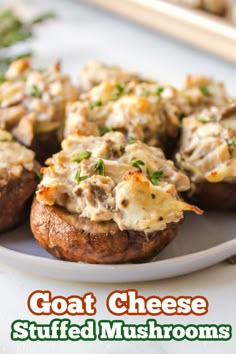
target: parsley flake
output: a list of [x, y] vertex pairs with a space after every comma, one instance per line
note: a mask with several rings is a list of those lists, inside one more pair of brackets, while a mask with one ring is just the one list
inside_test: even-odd
[[236, 146], [236, 137], [232, 138], [233, 139], [228, 140], [228, 145], [232, 147]]
[[146, 164], [141, 160], [139, 160], [134, 158], [131, 162], [132, 162], [132, 166], [138, 168], [140, 170], [141, 170], [141, 166], [143, 166]]
[[127, 139], [129, 144], [133, 144], [137, 141], [136, 140], [133, 136], [129, 136]]
[[109, 128], [105, 126], [103, 126], [99, 128], [101, 136], [103, 136], [107, 133], [113, 131], [112, 128]]
[[143, 91], [141, 96], [144, 97], [149, 97], [151, 93], [150, 92], [146, 90], [147, 91]]
[[163, 176], [163, 171], [161, 170], [156, 171], [152, 173], [151, 174], [149, 170], [148, 167], [146, 171], [147, 175], [147, 176], [150, 181], [153, 185], [158, 185], [158, 184], [160, 180]]
[[97, 101], [92, 101], [90, 104], [90, 106], [92, 109], [96, 107], [102, 106], [102, 101], [100, 100], [95, 100]]
[[212, 119], [212, 117], [210, 116], [198, 116], [197, 115], [196, 120], [202, 123], [207, 123], [211, 121]]
[[82, 181], [86, 179], [90, 177], [87, 175], [81, 176], [81, 169], [77, 170], [77, 171], [75, 175], [75, 180], [78, 184], [81, 180]]
[[2, 139], [0, 139], [0, 142], [15, 142], [15, 139], [11, 138], [13, 139], [4, 138]]
[[115, 101], [120, 98], [124, 91], [124, 88], [122, 84], [120, 83], [116, 83], [115, 85], [116, 91], [115, 95], [110, 99], [113, 101]]
[[89, 159], [91, 156], [92, 155], [90, 151], [83, 151], [83, 152], [75, 154], [72, 157], [72, 161], [75, 162], [79, 163], [86, 159]]
[[38, 87], [37, 85], [33, 85], [31, 91], [31, 96], [37, 98], [41, 98], [42, 96], [41, 92], [40, 92]]
[[124, 89], [124, 88], [120, 83], [116, 83], [116, 85], [115, 86], [117, 90], [120, 94], [123, 93]]
[[103, 160], [101, 159], [99, 159], [96, 163], [94, 167], [94, 172], [98, 172], [100, 176], [101, 175], [104, 176], [105, 174], [105, 165]]
[[210, 96], [209, 88], [206, 86], [202, 86], [199, 88], [201, 92], [204, 96]]
[[159, 96], [160, 96], [163, 91], [164, 91], [164, 87], [160, 86], [161, 87], [157, 87], [154, 93]]
[[36, 176], [39, 180], [42, 180], [43, 176], [44, 175], [39, 172], [41, 171], [35, 170], [34, 172]]

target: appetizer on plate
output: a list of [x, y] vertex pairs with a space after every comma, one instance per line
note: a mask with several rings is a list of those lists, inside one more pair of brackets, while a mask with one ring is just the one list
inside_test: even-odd
[[136, 81], [138, 82], [143, 80], [140, 75], [124, 70], [118, 66], [104, 64], [93, 60], [85, 64], [80, 71], [79, 76], [79, 88], [80, 92], [85, 92], [90, 90], [94, 87], [105, 81], [113, 80], [119, 82], [124, 83], [132, 81]]
[[0, 129], [0, 211], [1, 209], [0, 218], [0, 232], [12, 228], [24, 220], [27, 202], [28, 200], [34, 193], [38, 183], [38, 178], [35, 172], [39, 167], [34, 160], [34, 152], [15, 141], [10, 133]]
[[234, 103], [224, 108], [214, 107], [204, 110], [199, 114], [184, 118], [182, 122], [182, 132], [180, 142], [179, 150], [176, 156], [176, 161], [179, 168], [190, 177], [191, 184], [191, 188], [187, 193], [188, 197], [195, 203], [205, 209], [231, 209], [236, 207], [236, 104]]
[[[232, 102], [232, 100], [229, 96], [227, 92], [223, 83], [202, 75], [188, 75], [182, 88], [179, 94], [179, 99], [184, 98], [181, 106], [183, 110], [183, 116], [191, 115], [189, 114], [200, 112], [204, 108], [208, 108], [212, 106], [218, 107], [222, 107]], [[188, 104], [185, 103], [188, 102]]]
[[129, 143], [123, 134], [119, 132], [109, 132], [101, 137], [86, 137], [70, 136], [62, 142], [62, 150], [46, 162], [50, 166], [42, 168], [43, 178], [37, 190], [31, 213], [31, 229], [39, 244], [55, 256], [64, 260], [94, 263], [116, 263], [141, 262], [152, 258], [175, 237], [178, 224], [183, 218], [185, 210], [191, 210], [201, 215], [201, 210], [182, 201], [177, 192], [187, 191], [189, 187], [189, 178], [175, 168], [173, 162], [166, 159], [161, 149], [147, 146], [140, 141]]
[[47, 70], [35, 70], [31, 68], [29, 58], [23, 58], [12, 63], [9, 68], [4, 77], [1, 77], [0, 90], [0, 128], [9, 131], [15, 136], [18, 141], [31, 148], [36, 152], [37, 159], [42, 162], [48, 157], [60, 149], [60, 143], [63, 133], [63, 129], [65, 114], [65, 106], [67, 102], [73, 101], [78, 97], [77, 90], [71, 83], [69, 77], [60, 72], [60, 65], [57, 63]]
[[229, 102], [223, 84], [202, 76], [194, 76], [188, 77], [182, 90], [178, 90], [172, 86], [142, 79], [124, 71], [116, 67], [111, 67], [94, 62], [85, 66], [80, 75], [81, 84], [86, 92], [81, 94], [79, 100], [67, 106], [65, 129], [64, 133], [65, 137], [71, 134], [83, 135], [87, 136], [91, 135], [98, 136], [108, 130], [122, 131], [128, 138], [140, 140], [151, 146], [161, 147], [168, 156], [172, 156], [179, 134], [181, 120], [183, 117], [199, 111], [204, 107], [208, 107], [212, 105], [220, 106]]
[[115, 130], [123, 132], [129, 139], [137, 139], [153, 146], [164, 146], [167, 138], [172, 141], [177, 139], [179, 127], [179, 119], [180, 113], [177, 106], [173, 101], [177, 91], [169, 85], [161, 86], [156, 83], [141, 83], [133, 82], [124, 83], [113, 81], [105, 81], [88, 92], [81, 95], [80, 100], [67, 106], [65, 129], [64, 135], [67, 136], [74, 134], [83, 136], [100, 136], [105, 132], [111, 130]]

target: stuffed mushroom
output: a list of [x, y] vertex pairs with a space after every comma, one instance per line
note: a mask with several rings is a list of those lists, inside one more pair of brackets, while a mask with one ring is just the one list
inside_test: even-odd
[[178, 223], [183, 219], [185, 209], [201, 214], [201, 210], [182, 201], [177, 193], [189, 189], [189, 179], [175, 168], [173, 162], [166, 160], [162, 151], [154, 147], [150, 147], [139, 141], [129, 143], [123, 134], [119, 132], [108, 132], [102, 137], [80, 137], [72, 136], [63, 141], [62, 150], [47, 161], [49, 166], [42, 169], [43, 178], [37, 190], [31, 213], [31, 229], [39, 244], [55, 256], [64, 260], [94, 263], [116, 263], [141, 262], [153, 257], [175, 237]]
[[164, 150], [168, 157], [172, 157], [173, 151], [178, 140], [182, 118], [193, 113], [199, 112], [205, 107], [209, 107], [213, 105], [221, 106], [229, 102], [229, 100], [223, 84], [202, 76], [189, 76], [183, 88], [179, 90], [168, 84], [162, 84], [156, 81], [147, 80], [136, 77], [118, 68], [109, 67], [95, 62], [92, 66], [91, 62], [82, 70], [81, 79], [81, 85], [87, 88], [80, 96], [76, 102], [67, 105], [66, 119], [64, 137], [73, 134], [89, 136], [89, 135], [98, 136], [109, 130], [119, 131], [125, 134], [128, 138], [140, 140], [149, 145], [153, 146], [160, 147]]
[[149, 145], [163, 148], [165, 151], [170, 150], [171, 146], [175, 143], [179, 132], [179, 119], [181, 115], [181, 111], [175, 100], [178, 93], [176, 89], [169, 85], [161, 85], [156, 82], [146, 82], [138, 83], [134, 81], [123, 83], [115, 81], [105, 81], [91, 90], [81, 95], [80, 100], [68, 105], [67, 107], [64, 137], [71, 135], [88, 136], [99, 136], [110, 130], [119, 131], [125, 134], [128, 139], [135, 139], [140, 140]]
[[5, 131], [0, 129], [0, 211], [1, 209], [0, 218], [0, 232], [1, 232], [14, 227], [18, 224], [23, 221], [29, 208], [27, 205], [28, 200], [35, 192], [38, 182], [37, 172], [40, 166], [34, 161], [34, 152], [16, 142], [11, 134]]
[[42, 163], [48, 157], [60, 149], [60, 143], [62, 138], [65, 114], [65, 106], [67, 102], [74, 101], [78, 96], [77, 90], [71, 83], [68, 77], [60, 72], [60, 67], [59, 63], [55, 63], [52, 67], [47, 70], [35, 70], [31, 67], [29, 58], [23, 58], [12, 63], [5, 75], [1, 78], [0, 89], [0, 128], [11, 132], [17, 140], [35, 151], [37, 159]]
[[139, 74], [127, 71], [123, 69], [118, 66], [110, 65], [101, 63], [94, 60], [91, 60], [84, 65], [80, 70], [78, 84], [79, 82], [79, 88], [80, 92], [85, 92], [90, 90], [94, 87], [106, 81], [111, 81], [113, 80], [122, 83], [126, 83], [132, 81], [141, 82], [143, 79]]
[[236, 107], [235, 103], [224, 108], [214, 107], [204, 110], [199, 114], [184, 118], [182, 124], [182, 132], [179, 149], [176, 155], [176, 161], [179, 168], [190, 177], [191, 187], [186, 196], [195, 203], [205, 209], [232, 209], [236, 207]]

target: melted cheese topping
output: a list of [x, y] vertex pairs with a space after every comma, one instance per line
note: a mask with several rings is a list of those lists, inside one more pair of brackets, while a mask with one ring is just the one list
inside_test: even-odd
[[[160, 149], [148, 146], [139, 141], [129, 145], [124, 135], [118, 132], [110, 132], [101, 137], [81, 137], [71, 136], [62, 142], [62, 150], [47, 161], [49, 167], [43, 169], [43, 177], [36, 195], [39, 202], [49, 205], [58, 205], [62, 206], [72, 213], [76, 213], [93, 221], [101, 221], [114, 220], [121, 230], [130, 229], [148, 232], [165, 228], [168, 222], [178, 222], [183, 216], [183, 210], [193, 210], [191, 206], [179, 200], [177, 192], [189, 189], [189, 179], [175, 168], [172, 161], [167, 161], [163, 153]], [[156, 171], [162, 171], [159, 180], [154, 181], [156, 185], [152, 184], [148, 178]], [[141, 160], [140, 169], [133, 165], [135, 161]]]
[[227, 93], [223, 83], [222, 83], [201, 75], [192, 76], [188, 76], [183, 87], [179, 92], [178, 98], [182, 111], [182, 116], [185, 117], [195, 113], [201, 113], [202, 110], [206, 108], [217, 107], [221, 108], [228, 104], [232, 103], [232, 100]]
[[126, 71], [117, 66], [113, 66], [104, 64], [94, 61], [89, 61], [81, 70], [79, 76], [79, 87], [82, 92], [88, 91], [95, 86], [105, 81], [113, 80], [121, 82], [127, 82], [135, 80], [136, 81], [140, 81], [141, 79], [139, 75], [137, 74]]
[[223, 181], [232, 182], [236, 182], [236, 132], [235, 115], [233, 119], [232, 116], [222, 118], [222, 110], [213, 106], [211, 109], [202, 111], [202, 113], [198, 115], [189, 117], [184, 119], [180, 144], [180, 149], [176, 156], [176, 159], [180, 168], [190, 176], [191, 181], [193, 184], [200, 183], [206, 180], [213, 183]]
[[150, 232], [158, 230], [162, 230], [166, 228], [167, 223], [176, 222], [183, 218], [183, 210], [192, 210], [199, 213], [200, 210], [173, 197], [173, 196], [170, 190], [170, 185], [162, 186], [153, 186], [141, 172], [136, 172], [125, 175], [122, 183], [118, 184], [115, 190], [117, 196], [116, 201], [117, 212], [115, 214], [114, 219], [121, 230], [128, 229], [133, 229], [141, 231]]
[[99, 136], [101, 130], [104, 126], [111, 129], [121, 131], [126, 135], [142, 141], [152, 146], [166, 147], [166, 143], [169, 138], [174, 139], [178, 136], [180, 121], [182, 117], [197, 112], [201, 111], [203, 107], [207, 107], [213, 105], [221, 106], [229, 101], [223, 85], [220, 83], [201, 76], [193, 76], [188, 78], [184, 87], [181, 91], [169, 85], [164, 85], [154, 81], [137, 80], [127, 73], [117, 68], [112, 68], [104, 66], [98, 63], [92, 63], [85, 67], [82, 72], [82, 82], [88, 81], [86, 90], [91, 89], [80, 96], [80, 100], [67, 106], [66, 122], [64, 134], [65, 138], [71, 134], [90, 136], [90, 135]]
[[5, 131], [0, 129], [0, 188], [8, 183], [8, 180], [11, 179], [20, 177], [24, 169], [32, 171], [34, 166], [34, 152], [21, 145], [17, 142], [13, 140], [13, 138], [11, 134]]
[[[6, 74], [6, 80], [0, 84], [0, 128], [12, 131], [14, 135], [26, 145], [30, 145], [33, 139], [34, 133], [41, 133], [50, 131], [61, 127], [64, 121], [65, 111], [65, 103], [74, 101], [78, 97], [77, 90], [71, 83], [69, 77], [60, 73], [60, 68], [59, 64], [55, 64], [48, 70], [41, 71], [32, 69], [28, 58], [24, 58], [16, 61], [11, 64]], [[24, 134], [25, 128], [30, 134]]]
[[154, 146], [161, 146], [162, 142], [163, 136], [176, 137], [178, 133], [178, 128], [180, 112], [179, 108], [172, 102], [177, 93], [177, 91], [169, 85], [161, 86], [157, 83], [144, 83], [131, 82], [124, 84], [119, 83], [115, 81], [106, 81], [95, 87], [90, 91], [80, 96], [80, 100], [67, 106], [67, 114], [65, 126], [65, 137], [72, 134], [89, 136], [90, 135], [100, 136], [100, 128], [105, 127], [125, 133], [127, 137], [132, 137]]

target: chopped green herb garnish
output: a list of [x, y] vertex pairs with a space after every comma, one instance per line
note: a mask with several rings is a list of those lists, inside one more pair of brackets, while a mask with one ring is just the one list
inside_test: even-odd
[[147, 175], [147, 176], [150, 181], [153, 185], [158, 185], [158, 184], [160, 180], [163, 176], [163, 171], [161, 170], [156, 171], [152, 173], [151, 174], [149, 170], [148, 167], [146, 171]]
[[146, 97], [150, 96], [150, 92], [146, 90], [147, 91], [143, 91], [141, 96]]
[[100, 129], [100, 133], [102, 137], [103, 136], [107, 133], [112, 131], [112, 128], [109, 128], [105, 126], [103, 126], [98, 129]]
[[115, 86], [117, 90], [120, 94], [123, 93], [124, 89], [124, 88], [120, 83], [116, 83], [116, 85]]
[[137, 141], [136, 140], [134, 137], [130, 136], [129, 135], [128, 139], [127, 139], [129, 144], [133, 144]]
[[90, 105], [90, 106], [92, 109], [99, 106], [102, 106], [102, 101], [100, 100], [95, 100], [97, 101], [92, 101]]
[[90, 177], [87, 175], [81, 176], [81, 169], [77, 170], [77, 171], [75, 175], [75, 180], [78, 184], [81, 180], [82, 181], [86, 179]]
[[160, 87], [162, 86], [158, 87], [157, 88], [154, 93], [159, 96], [160, 96], [163, 91], [164, 91], [164, 87]]
[[43, 176], [44, 175], [39, 172], [41, 171], [35, 170], [34, 172], [36, 176], [37, 176], [39, 180], [42, 180]]
[[196, 120], [202, 123], [207, 123], [211, 121], [212, 119], [212, 117], [210, 116], [198, 116], [197, 115]]
[[231, 257], [227, 260], [230, 264], [235, 265], [236, 265], [236, 255], [235, 255]]
[[105, 174], [105, 165], [103, 160], [101, 159], [99, 159], [96, 163], [94, 167], [94, 172], [98, 172], [100, 176], [101, 175], [104, 176]]
[[25, 76], [24, 74], [21, 78], [22, 82], [26, 82], [27, 78], [26, 74]]
[[33, 85], [31, 92], [31, 96], [37, 98], [41, 98], [42, 96], [41, 91], [40, 93], [39, 89], [37, 85]]
[[0, 139], [0, 142], [14, 142], [15, 140], [16, 139], [10, 138], [12, 139], [4, 138], [2, 139]]
[[228, 141], [228, 145], [234, 147], [232, 146], [236, 146], [236, 137], [233, 138], [229, 140]]
[[72, 157], [72, 161], [75, 162], [79, 163], [86, 159], [89, 159], [91, 156], [91, 152], [89, 151], [83, 151], [83, 152], [75, 154]]
[[135, 159], [132, 159], [131, 163], [132, 161], [132, 166], [138, 168], [140, 170], [141, 170], [141, 166], [143, 166], [146, 164], [141, 160]]
[[120, 98], [120, 96], [123, 94], [124, 90], [124, 86], [123, 88], [122, 84], [118, 83], [115, 84], [116, 91], [115, 95], [110, 99], [113, 101], [115, 101]]
[[6, 76], [2, 73], [0, 73], [0, 83], [4, 82], [5, 80], [6, 82]]
[[199, 88], [203, 95], [206, 96], [210, 96], [210, 94], [209, 90], [207, 86], [202, 86]]

